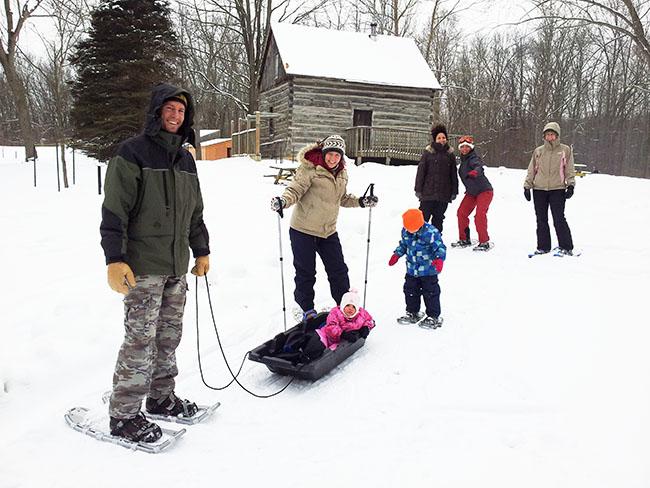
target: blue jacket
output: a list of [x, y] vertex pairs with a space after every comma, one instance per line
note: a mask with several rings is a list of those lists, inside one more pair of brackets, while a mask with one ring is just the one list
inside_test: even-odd
[[416, 232], [412, 233], [403, 228], [401, 235], [401, 239], [398, 246], [393, 253], [400, 257], [406, 255], [406, 262], [407, 274], [417, 277], [424, 276], [438, 275], [436, 268], [430, 264], [437, 259], [445, 260], [446, 256], [446, 247], [444, 244], [440, 233], [436, 227], [428, 223], [424, 223], [422, 227]]

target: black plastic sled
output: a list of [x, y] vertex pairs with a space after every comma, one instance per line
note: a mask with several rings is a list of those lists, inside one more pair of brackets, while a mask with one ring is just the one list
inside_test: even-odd
[[293, 360], [272, 355], [277, 341], [282, 336], [289, 337], [297, 331], [312, 331], [324, 325], [328, 312], [323, 312], [299, 324], [280, 334], [249, 352], [248, 358], [253, 361], [265, 364], [270, 371], [282, 375], [287, 375], [306, 380], [314, 381], [322, 377], [352, 355], [365, 344], [365, 338], [359, 338], [354, 342], [342, 341], [334, 351], [326, 347], [321, 356], [311, 360]]

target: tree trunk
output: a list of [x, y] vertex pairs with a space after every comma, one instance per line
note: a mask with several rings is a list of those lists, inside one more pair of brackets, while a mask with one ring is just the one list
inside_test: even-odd
[[26, 159], [30, 159], [35, 157], [35, 146], [36, 138], [31, 124], [29, 107], [27, 95], [24, 83], [20, 78], [13, 65], [8, 62], [2, 63], [7, 81], [9, 87], [15, 103], [25, 150]]

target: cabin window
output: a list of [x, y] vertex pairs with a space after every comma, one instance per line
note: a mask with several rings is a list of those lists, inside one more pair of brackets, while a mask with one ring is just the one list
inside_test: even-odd
[[353, 115], [353, 126], [368, 126], [368, 127], [372, 126], [372, 110], [359, 110], [355, 109]]
[[276, 53], [275, 58], [275, 79], [278, 79], [280, 76], [280, 58], [279, 53]]

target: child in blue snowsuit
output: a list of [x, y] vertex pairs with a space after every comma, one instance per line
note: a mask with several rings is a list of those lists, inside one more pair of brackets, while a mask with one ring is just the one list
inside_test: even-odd
[[[406, 314], [398, 319], [398, 323], [419, 323], [420, 327], [434, 329], [440, 327], [442, 323], [438, 277], [442, 270], [444, 261], [446, 257], [446, 247], [442, 241], [441, 235], [436, 227], [424, 221], [422, 211], [418, 209], [409, 209], [403, 215], [403, 221], [404, 227], [401, 233], [401, 239], [389, 262], [390, 266], [394, 265], [400, 257], [406, 255], [406, 266], [407, 272], [405, 277], [404, 290], [406, 305]], [[421, 296], [424, 300], [426, 312], [426, 317], [420, 312]]]

